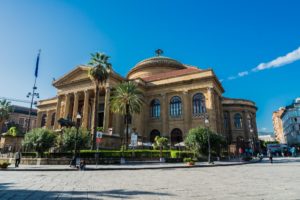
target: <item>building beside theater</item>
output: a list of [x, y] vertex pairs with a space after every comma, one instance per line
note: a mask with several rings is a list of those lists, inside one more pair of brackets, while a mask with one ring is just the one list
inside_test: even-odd
[[[130, 128], [138, 133], [139, 139], [145, 142], [152, 142], [156, 135], [168, 137], [173, 145], [182, 141], [190, 129], [200, 125], [204, 126], [204, 119], [203, 115], [207, 112], [209, 119], [209, 127], [214, 131], [225, 136], [229, 144], [238, 145], [246, 142], [257, 140], [256, 114], [257, 108], [254, 102], [242, 99], [235, 99], [223, 97], [224, 89], [221, 83], [216, 76], [212, 69], [200, 69], [196, 67], [184, 64], [171, 58], [159, 55], [138, 62], [129, 72], [124, 78], [111, 69], [109, 79], [100, 93], [98, 109], [98, 126], [103, 127], [106, 133], [103, 146], [109, 147], [120, 147], [120, 142], [124, 135], [125, 126], [123, 116], [112, 113], [109, 108], [111, 92], [118, 83], [127, 80], [135, 81], [138, 85], [139, 89], [143, 92], [145, 103], [140, 114], [131, 116], [131, 121]], [[91, 130], [93, 123], [92, 121], [94, 112], [93, 107], [95, 96], [95, 87], [88, 75], [89, 66], [79, 66], [52, 83], [57, 90], [57, 96], [50, 99], [41, 100], [38, 104], [38, 115], [37, 122], [38, 126], [53, 129], [60, 129], [57, 120], [61, 118], [70, 118], [75, 121], [78, 112], [82, 115], [81, 126]]]
[[291, 105], [287, 106], [281, 116], [281, 118], [283, 126], [283, 131], [285, 139], [286, 142], [288, 146], [299, 145], [300, 145], [300, 98], [296, 98]]
[[283, 107], [279, 108], [279, 110], [273, 112], [272, 117], [274, 132], [276, 141], [277, 141], [282, 144], [286, 144], [286, 142], [283, 131], [283, 124], [281, 118], [281, 116], [285, 110], [285, 109], [286, 108]]

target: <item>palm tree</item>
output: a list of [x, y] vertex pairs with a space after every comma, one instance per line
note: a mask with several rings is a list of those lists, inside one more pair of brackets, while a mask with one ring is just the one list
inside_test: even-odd
[[2, 131], [2, 125], [6, 119], [7, 120], [9, 117], [9, 113], [12, 111], [11, 102], [10, 102], [5, 99], [4, 100], [0, 100], [0, 129], [1, 127], [0, 131]]
[[92, 148], [95, 149], [96, 140], [96, 136], [98, 117], [98, 111], [99, 91], [99, 83], [101, 87], [104, 87], [104, 85], [108, 79], [109, 78], [109, 74], [112, 67], [112, 65], [108, 62], [109, 56], [106, 55], [102, 53], [98, 53], [92, 54], [91, 55], [91, 59], [89, 63], [87, 64], [92, 67], [89, 69], [88, 73], [90, 77], [94, 82], [95, 86], [95, 90], [94, 115], [94, 119], [93, 132], [92, 130], [93, 135], [93, 139]]
[[165, 137], [156, 136], [155, 138], [155, 142], [158, 147], [159, 147], [160, 151], [160, 162], [163, 162], [163, 157], [162, 152], [163, 148], [167, 145], [168, 141], [169, 140]]
[[125, 149], [126, 148], [127, 150], [128, 144], [128, 133], [129, 129], [128, 124], [129, 117], [133, 114], [137, 114], [141, 112], [141, 108], [143, 103], [143, 97], [142, 93], [138, 88], [137, 84], [131, 81], [121, 82], [112, 92], [111, 99], [111, 111], [114, 113], [118, 113], [124, 115], [126, 124]]

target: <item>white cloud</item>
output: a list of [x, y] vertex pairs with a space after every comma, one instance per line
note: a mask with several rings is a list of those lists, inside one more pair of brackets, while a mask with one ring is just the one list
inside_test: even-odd
[[246, 76], [250, 73], [247, 71], [242, 71], [244, 72], [239, 72], [238, 75], [240, 77]]
[[259, 130], [262, 131], [267, 131], [269, 129], [264, 127], [263, 127]]
[[295, 50], [286, 54], [286, 55], [278, 57], [275, 59], [269, 62], [265, 63], [261, 63], [256, 67], [251, 70], [254, 72], [255, 72], [267, 69], [280, 67], [291, 63], [296, 61], [300, 59], [300, 47], [297, 47], [299, 48]]
[[238, 77], [232, 76], [231, 76], [227, 78], [229, 79], [227, 80], [233, 80], [237, 78]]

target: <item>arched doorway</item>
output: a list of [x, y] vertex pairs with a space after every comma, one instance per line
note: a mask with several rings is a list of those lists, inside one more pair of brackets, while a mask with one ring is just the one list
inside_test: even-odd
[[236, 144], [237, 150], [240, 148], [244, 149], [245, 148], [245, 144], [244, 139], [242, 136], [238, 136], [236, 139]]
[[155, 129], [151, 131], [150, 136], [150, 142], [153, 143], [155, 139], [156, 136], [160, 136], [160, 132], [157, 130]]
[[183, 141], [182, 132], [180, 129], [176, 128], [172, 130], [171, 135], [171, 144], [173, 145], [179, 143]]

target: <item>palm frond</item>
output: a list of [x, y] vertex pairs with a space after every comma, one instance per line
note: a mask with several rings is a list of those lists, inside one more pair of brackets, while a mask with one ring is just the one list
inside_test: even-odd
[[128, 106], [129, 110], [128, 111], [130, 114], [139, 113], [141, 112], [141, 108], [143, 103], [143, 96], [142, 92], [138, 89], [138, 87], [135, 82], [129, 81], [128, 82], [124, 82], [119, 84], [112, 93], [111, 98], [111, 111], [117, 113], [125, 115], [126, 113], [126, 109]]

